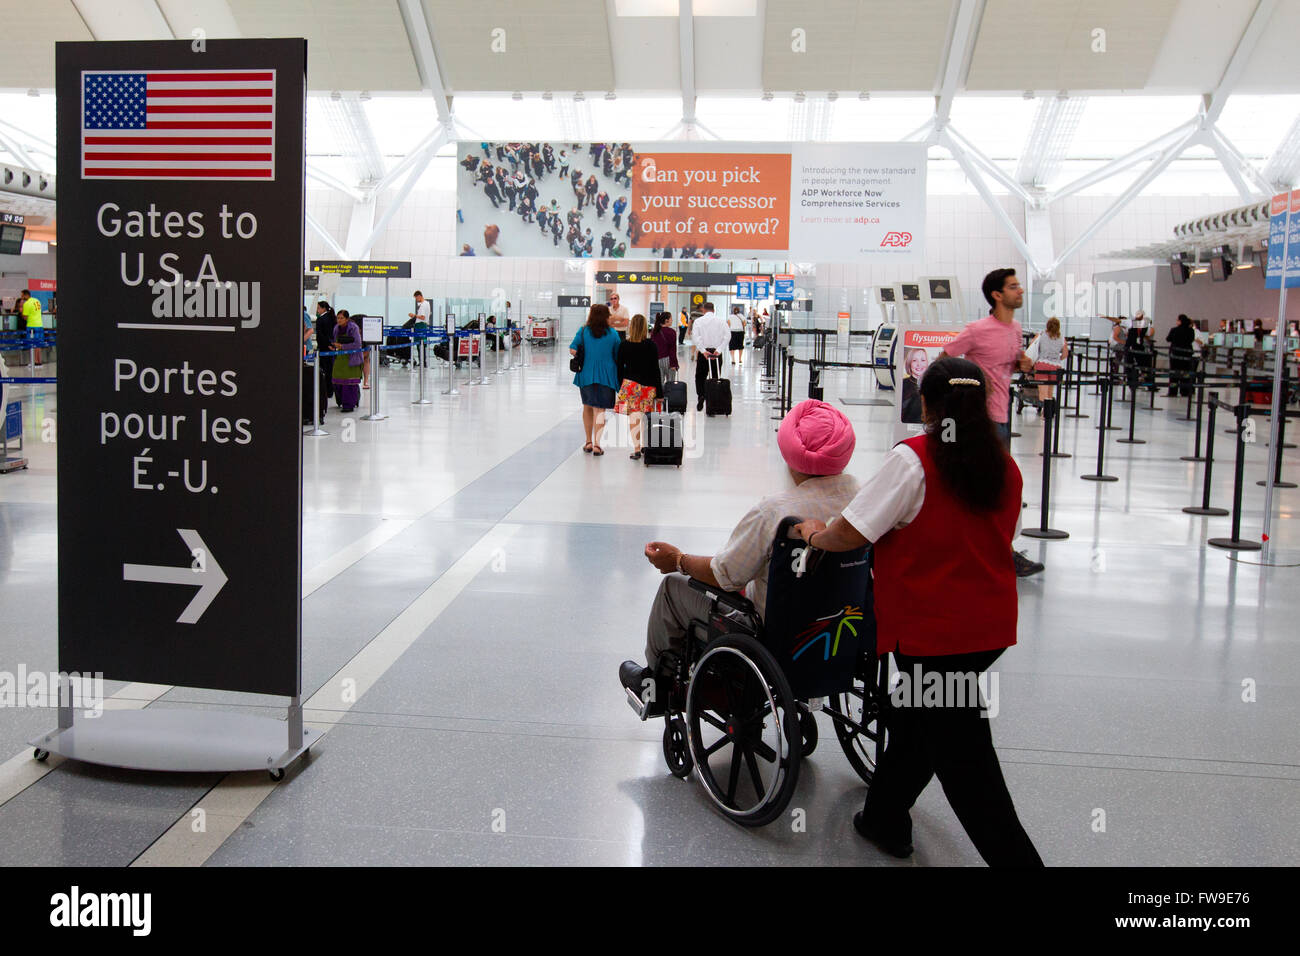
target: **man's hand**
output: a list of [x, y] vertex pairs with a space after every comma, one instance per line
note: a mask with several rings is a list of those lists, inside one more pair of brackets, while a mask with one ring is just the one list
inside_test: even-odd
[[652, 541], [646, 545], [644, 554], [653, 566], [663, 574], [674, 573], [677, 569], [678, 558], [681, 553], [680, 549], [664, 542]]
[[1023, 352], [1021, 352], [1017, 360], [1017, 364], [1020, 369], [1025, 372], [1029, 372], [1033, 370], [1033, 361]]
[[801, 522], [792, 529], [796, 536], [808, 541], [812, 535], [819, 531], [825, 530], [826, 524], [818, 520], [813, 519]]

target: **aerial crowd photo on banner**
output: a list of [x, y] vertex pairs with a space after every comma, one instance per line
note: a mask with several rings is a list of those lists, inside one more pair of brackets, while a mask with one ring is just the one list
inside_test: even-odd
[[691, 144], [460, 142], [457, 152], [457, 245], [458, 255], [559, 258], [718, 259], [759, 254], [796, 254], [829, 260], [862, 259], [914, 260], [924, 252], [925, 151], [912, 143], [811, 145]]

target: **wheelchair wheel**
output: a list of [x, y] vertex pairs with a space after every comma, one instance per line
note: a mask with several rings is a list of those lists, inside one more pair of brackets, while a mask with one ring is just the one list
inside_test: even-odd
[[695, 770], [708, 795], [726, 816], [744, 826], [762, 826], [782, 815], [794, 791], [803, 745], [798, 705], [791, 692], [786, 677], [768, 651], [752, 635], [732, 634], [715, 640], [699, 659], [687, 689], [685, 716]]
[[885, 739], [875, 679], [868, 683], [860, 676], [855, 676], [852, 687], [831, 700], [830, 706], [841, 715], [852, 721], [857, 726], [850, 726], [839, 720], [833, 720], [835, 731], [841, 747], [854, 770], [864, 782], [870, 784], [874, 774], [877, 758]]
[[673, 717], [666, 721], [663, 737], [663, 753], [670, 772], [676, 777], [684, 779], [690, 775], [694, 764], [690, 753], [688, 736], [685, 723], [681, 717]]
[[801, 708], [800, 715], [800, 727], [802, 739], [802, 756], [806, 758], [815, 751], [819, 738], [818, 726], [814, 714]]

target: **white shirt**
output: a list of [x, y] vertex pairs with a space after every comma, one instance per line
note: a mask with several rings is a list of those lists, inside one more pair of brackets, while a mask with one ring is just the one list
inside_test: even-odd
[[416, 317], [417, 321], [429, 322], [431, 315], [431, 306], [427, 299], [416, 305]]
[[[840, 516], [869, 541], [875, 542], [890, 531], [904, 527], [917, 518], [925, 500], [925, 470], [917, 455], [908, 445], [899, 443], [888, 452], [879, 471], [864, 483]], [[1015, 534], [1019, 535], [1021, 524], [1018, 515]]]
[[730, 330], [725, 320], [715, 312], [706, 312], [694, 321], [691, 335], [693, 343], [696, 349], [702, 352], [710, 349], [720, 352], [728, 351], [730, 339]]
[[627, 331], [630, 324], [630, 314], [628, 308], [621, 304], [616, 308], [610, 306], [610, 325], [617, 330]]

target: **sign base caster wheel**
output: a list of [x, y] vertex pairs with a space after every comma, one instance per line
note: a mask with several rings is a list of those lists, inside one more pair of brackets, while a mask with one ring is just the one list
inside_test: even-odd
[[279, 782], [285, 777], [285, 768], [271, 769], [269, 772], [270, 779], [274, 782]]
[[685, 723], [680, 717], [675, 717], [667, 721], [663, 736], [663, 751], [666, 762], [671, 773], [681, 779], [688, 777], [692, 771], [694, 762], [690, 752]]
[[36, 748], [33, 753], [33, 758], [38, 762], [45, 762], [50, 755], [50, 751], [39, 748]]

